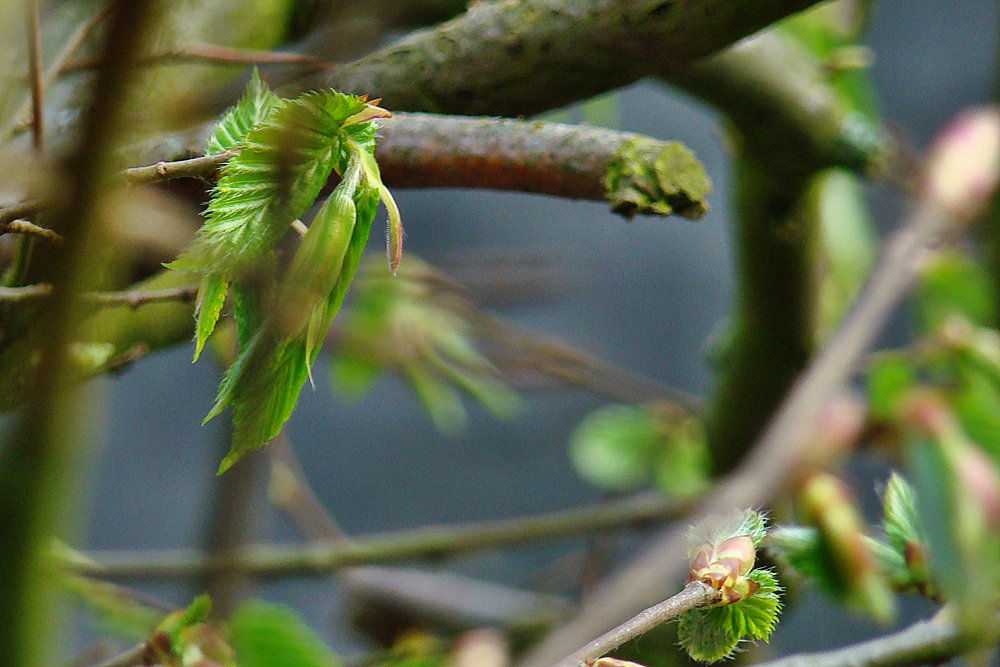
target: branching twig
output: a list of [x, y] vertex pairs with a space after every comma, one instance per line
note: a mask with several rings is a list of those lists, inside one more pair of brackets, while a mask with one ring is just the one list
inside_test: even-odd
[[226, 151], [213, 155], [169, 162], [161, 161], [152, 165], [126, 169], [123, 173], [124, 178], [130, 183], [134, 185], [148, 184], [171, 179], [188, 178], [212, 179], [220, 168], [225, 164], [235, 155], [235, 151]]
[[660, 603], [646, 609], [627, 621], [597, 638], [558, 663], [555, 667], [583, 667], [587, 660], [599, 658], [630, 640], [635, 638], [668, 621], [675, 619], [686, 611], [711, 605], [722, 600], [722, 593], [699, 579], [687, 584], [683, 590]]
[[117, 553], [112, 552], [87, 554], [88, 562], [65, 563], [69, 569], [90, 576], [107, 579], [162, 579], [191, 577], [222, 569], [239, 569], [258, 576], [276, 576], [321, 574], [351, 565], [397, 562], [408, 559], [438, 557], [541, 540], [562, 538], [588, 532], [611, 530], [654, 522], [683, 514], [692, 501], [666, 500], [655, 493], [589, 507], [560, 511], [528, 517], [449, 526], [428, 527], [353, 539], [319, 543], [309, 546], [259, 546], [248, 548], [239, 560], [211, 559], [190, 551], [135, 552]]
[[378, 96], [388, 109], [468, 115], [528, 116], [632, 83], [650, 74], [675, 70], [739, 40], [788, 15], [810, 7], [814, 0], [701, 0], [697, 2], [651, 2], [647, 0], [506, 0], [498, 2], [471, 3], [466, 13], [433, 29], [418, 31], [381, 50], [323, 74], [318, 81], [306, 81], [306, 87], [332, 87], [343, 92]]
[[[80, 46], [94, 30], [98, 24], [106, 18], [110, 8], [106, 8], [95, 14], [92, 18], [80, 25], [64, 43], [41, 77], [41, 89], [46, 91], [59, 74], [61, 69], [68, 59]], [[18, 128], [23, 126], [32, 110], [32, 99], [28, 97], [13, 115], [7, 125], [0, 130], [0, 146], [6, 143]]]

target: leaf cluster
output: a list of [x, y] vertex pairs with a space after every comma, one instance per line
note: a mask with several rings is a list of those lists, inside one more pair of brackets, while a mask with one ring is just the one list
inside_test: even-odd
[[[214, 329], [230, 292], [240, 351], [227, 370], [206, 421], [232, 405], [234, 430], [231, 450], [220, 466], [221, 473], [244, 455], [273, 438], [290, 415], [359, 263], [379, 201], [385, 201], [390, 214], [390, 261], [394, 269], [399, 260], [402, 234], [397, 208], [383, 183], [373, 155], [376, 128], [372, 119], [386, 115], [385, 111], [361, 98], [330, 91], [308, 93], [294, 100], [281, 99], [268, 90], [255, 72], [244, 97], [220, 121], [208, 141], [208, 153], [234, 151], [212, 192], [205, 222], [191, 246], [168, 267], [203, 275], [198, 295], [195, 361]], [[340, 174], [340, 182], [316, 214], [280, 278], [278, 242], [312, 204], [333, 172]]]

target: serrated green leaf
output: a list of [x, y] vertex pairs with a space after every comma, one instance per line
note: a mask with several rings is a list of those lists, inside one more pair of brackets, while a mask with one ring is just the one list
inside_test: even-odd
[[240, 147], [251, 130], [261, 125], [271, 112], [279, 100], [262, 81], [255, 67], [244, 95], [223, 117], [217, 124], [207, 142], [206, 155], [213, 155]]
[[249, 132], [242, 150], [222, 168], [218, 184], [213, 191], [207, 212], [208, 220], [199, 230], [195, 242], [170, 267], [176, 269], [235, 274], [244, 270], [271, 248], [294, 220], [303, 214], [316, 197], [335, 167], [345, 168], [347, 160], [346, 152], [342, 156], [341, 145], [349, 136], [365, 136], [367, 123], [362, 123], [347, 133], [342, 126], [346, 118], [364, 109], [364, 104], [358, 98], [329, 91], [307, 94], [295, 100], [278, 101], [264, 123]]
[[983, 267], [967, 256], [957, 251], [948, 251], [940, 254], [933, 258], [922, 271], [915, 295], [915, 299], [918, 321], [922, 330], [934, 330], [941, 326], [948, 318], [958, 315], [970, 322], [982, 326], [990, 326], [996, 319], [996, 304], [993, 284]]
[[334, 654], [304, 622], [288, 607], [260, 602], [255, 602], [238, 609], [230, 621], [228, 631], [230, 642], [235, 650], [237, 663], [242, 667], [338, 667], [340, 662]]
[[196, 346], [193, 361], [197, 361], [208, 338], [214, 330], [227, 296], [230, 281], [226, 276], [219, 274], [206, 274], [200, 283], [196, 308]]
[[913, 363], [900, 353], [885, 353], [874, 355], [869, 366], [866, 376], [870, 413], [874, 418], [887, 420], [895, 418], [903, 400], [916, 384], [917, 379]]
[[257, 344], [248, 349], [249, 353], [239, 372], [233, 379], [227, 400], [233, 408], [233, 431], [230, 451], [220, 464], [218, 474], [224, 472], [246, 454], [259, 448], [276, 436], [293, 411], [298, 395], [308, 376], [308, 370], [304, 340], [278, 341], [264, 331]]
[[684, 613], [679, 619], [678, 636], [681, 645], [692, 659], [702, 662], [714, 662], [732, 657], [743, 640], [768, 640], [776, 624], [781, 608], [780, 596], [781, 588], [773, 572], [764, 569], [750, 571], [749, 578], [760, 584], [760, 588], [751, 596], [733, 604], [692, 610]]
[[887, 480], [883, 501], [883, 527], [890, 545], [901, 555], [905, 555], [909, 544], [925, 544], [925, 538], [920, 527], [920, 520], [916, 507], [916, 498], [914, 490], [904, 478], [894, 471]]

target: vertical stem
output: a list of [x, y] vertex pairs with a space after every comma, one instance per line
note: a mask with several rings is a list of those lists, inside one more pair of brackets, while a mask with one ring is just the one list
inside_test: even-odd
[[737, 251], [738, 298], [731, 339], [722, 355], [722, 374], [711, 403], [706, 425], [713, 464], [718, 474], [730, 471], [749, 449], [807, 362], [814, 344], [813, 315], [815, 303], [811, 249], [816, 246], [814, 226], [795, 216], [795, 207], [806, 186], [807, 176], [789, 174], [772, 166], [766, 152], [748, 146], [736, 161], [735, 243]]
[[82, 452], [73, 429], [80, 407], [72, 392], [73, 379], [68, 363], [68, 349], [82, 316], [75, 294], [91, 287], [102, 270], [99, 259], [106, 256], [99, 197], [111, 173], [114, 142], [120, 123], [121, 102], [126, 96], [132, 61], [146, 31], [152, 0], [115, 1], [113, 16], [78, 148], [66, 165], [64, 205], [53, 211], [49, 226], [62, 235], [66, 242], [40, 255], [37, 266], [40, 279], [53, 284], [53, 295], [34, 319], [28, 335], [38, 349], [38, 363], [27, 391], [24, 409], [11, 437], [0, 447], [0, 533], [3, 537], [0, 563], [0, 664], [6, 667], [35, 667], [43, 662], [46, 647], [59, 644], [46, 635], [50, 629], [55, 573], [48, 565], [48, 542], [61, 525], [73, 471], [81, 467], [76, 463]]
[[38, 0], [30, 0], [28, 8], [28, 23], [27, 28], [28, 40], [29, 79], [31, 87], [32, 134], [33, 146], [38, 154], [42, 151], [44, 128], [44, 105], [42, 76], [42, 64]]

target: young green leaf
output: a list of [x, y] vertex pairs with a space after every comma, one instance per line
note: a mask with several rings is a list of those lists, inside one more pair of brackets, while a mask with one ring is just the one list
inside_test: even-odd
[[741, 642], [749, 640], [762, 640], [767, 642], [776, 624], [781, 608], [780, 595], [782, 590], [773, 572], [764, 568], [750, 571], [748, 577], [758, 586], [753, 594], [732, 604], [692, 610], [684, 613], [679, 619], [678, 636], [680, 643], [692, 659], [702, 662], [713, 662], [733, 657]]
[[192, 363], [198, 359], [206, 341], [214, 330], [224, 305], [229, 285], [229, 280], [227, 276], [219, 274], [206, 274], [200, 283], [196, 305], [196, 347]]
[[251, 130], [261, 125], [269, 115], [280, 98], [273, 94], [260, 78], [258, 71], [254, 68], [250, 82], [244, 95], [223, 117], [217, 124], [207, 142], [206, 155], [213, 155], [238, 148], [242, 146]]
[[342, 663], [308, 626], [290, 608], [262, 602], [253, 602], [236, 611], [228, 626], [229, 641], [235, 650], [237, 663], [242, 667], [336, 667]]

